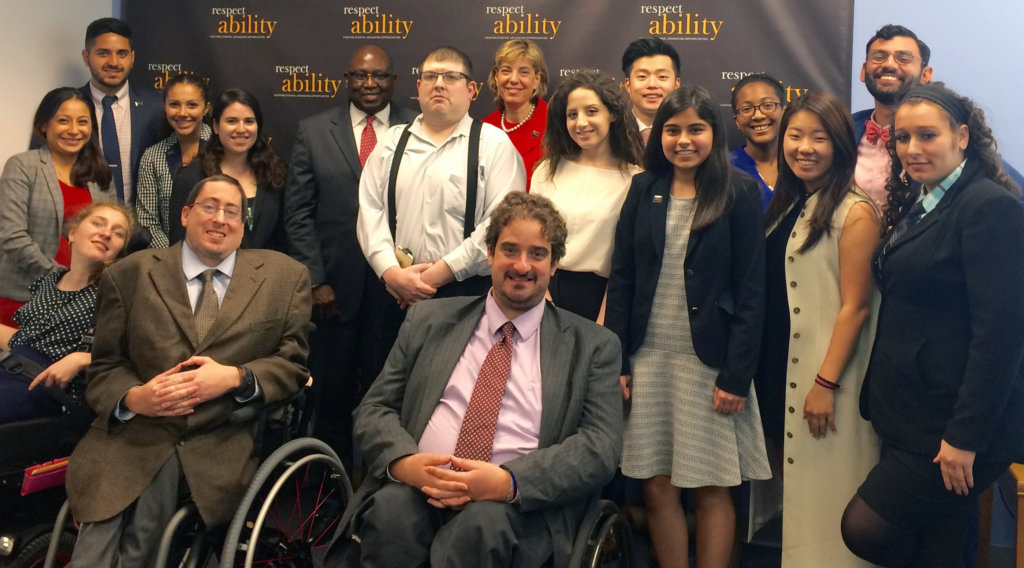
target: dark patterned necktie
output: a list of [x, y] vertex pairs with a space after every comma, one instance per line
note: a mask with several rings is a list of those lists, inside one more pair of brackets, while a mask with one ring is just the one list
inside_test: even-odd
[[102, 98], [103, 114], [101, 121], [101, 138], [103, 154], [112, 174], [118, 200], [123, 203], [125, 199], [119, 144], [112, 105], [117, 101], [117, 97], [113, 95], [107, 95]]
[[510, 321], [501, 326], [502, 338], [492, 346], [483, 363], [464, 416], [454, 454], [458, 457], [486, 462], [490, 460], [498, 415], [510, 371], [511, 359], [514, 343], [513, 335], [515, 330], [514, 324]]
[[198, 341], [202, 342], [215, 321], [219, 311], [219, 306], [218, 297], [213, 284], [213, 279], [218, 270], [216, 269], [209, 269], [201, 273], [200, 277], [203, 283], [202, 289], [194, 311], [194, 320], [197, 333]]

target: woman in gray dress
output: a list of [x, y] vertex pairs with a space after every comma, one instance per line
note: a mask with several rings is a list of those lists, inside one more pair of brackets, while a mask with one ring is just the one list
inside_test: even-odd
[[764, 244], [758, 183], [729, 166], [723, 125], [709, 93], [701, 87], [685, 86], [668, 96], [656, 115], [645, 157], [647, 171], [634, 177], [617, 225], [608, 294], [606, 325], [620, 336], [624, 350], [622, 385], [624, 397], [633, 400], [625, 436], [621, 471], [627, 476], [642, 479], [653, 544], [661, 567], [688, 566], [686, 523], [679, 499], [680, 488], [693, 488], [698, 526], [697, 555], [702, 566], [726, 566], [733, 544], [735, 514], [728, 488], [746, 479], [765, 479], [770, 475], [758, 410], [751, 384], [758, 358], [764, 307]]

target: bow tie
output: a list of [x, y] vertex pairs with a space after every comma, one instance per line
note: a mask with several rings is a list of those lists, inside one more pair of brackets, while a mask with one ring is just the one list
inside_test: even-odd
[[865, 124], [865, 131], [868, 142], [874, 144], [880, 140], [882, 145], [885, 146], [890, 138], [890, 134], [889, 129], [880, 126], [872, 120], [868, 120]]

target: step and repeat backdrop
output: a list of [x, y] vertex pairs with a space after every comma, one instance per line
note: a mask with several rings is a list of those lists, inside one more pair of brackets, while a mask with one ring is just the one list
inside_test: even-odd
[[[680, 52], [682, 81], [705, 85], [721, 103], [723, 115], [730, 117], [729, 98], [732, 85], [748, 72], [769, 72], [781, 80], [789, 101], [811, 90], [827, 90], [848, 101], [850, 91], [853, 0], [810, 2], [803, 0], [696, 0], [678, 4], [613, 0], [522, 0], [518, 2], [401, 0], [374, 1], [340, 0], [255, 0], [244, 2], [221, 0], [177, 0], [170, 2], [123, 0], [123, 15], [133, 28], [136, 57], [132, 80], [144, 82], [157, 89], [178, 72], [190, 72], [209, 79], [212, 96], [233, 86], [249, 90], [260, 100], [265, 116], [265, 131], [283, 157], [289, 154], [298, 120], [340, 103], [345, 97], [344, 74], [357, 47], [375, 43], [391, 55], [398, 77], [393, 101], [418, 109], [414, 82], [425, 53], [440, 45], [454, 45], [471, 55], [480, 93], [470, 112], [479, 119], [494, 111], [493, 95], [485, 85], [495, 50], [507, 39], [531, 39], [543, 50], [550, 74], [549, 93], [565, 75], [580, 69], [597, 69], [622, 81], [621, 54], [629, 41], [649, 35], [667, 40]], [[738, 134], [730, 128], [731, 147], [742, 143]]]

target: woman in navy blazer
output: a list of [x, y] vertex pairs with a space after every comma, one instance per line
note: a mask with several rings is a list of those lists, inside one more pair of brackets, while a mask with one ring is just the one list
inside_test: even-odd
[[744, 480], [770, 477], [756, 401], [750, 397], [761, 338], [764, 305], [764, 234], [758, 183], [729, 165], [722, 119], [705, 88], [684, 85], [666, 98], [656, 115], [646, 152], [646, 172], [635, 176], [619, 218], [607, 295], [606, 325], [618, 335], [623, 345], [622, 380], [623, 397], [632, 399], [632, 410], [625, 434], [622, 467], [623, 475], [642, 479], [654, 546], [661, 566], [688, 566], [687, 530], [679, 499], [680, 487], [693, 488], [700, 537], [700, 564], [727, 565], [733, 542], [735, 515], [728, 489]]
[[969, 514], [976, 509], [977, 498], [1013, 461], [1024, 457], [1024, 302], [1024, 209], [1019, 202], [1020, 188], [1001, 167], [994, 140], [981, 111], [971, 101], [937, 84], [912, 88], [896, 110], [889, 149], [894, 158], [888, 185], [887, 231], [875, 253], [873, 269], [882, 297], [876, 336], [861, 401], [862, 411], [870, 419], [882, 442], [882, 457], [848, 506], [842, 522], [843, 537], [851, 551], [872, 562], [887, 566], [961, 566]]

